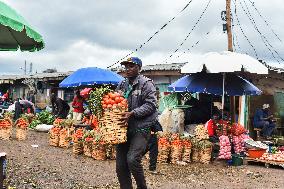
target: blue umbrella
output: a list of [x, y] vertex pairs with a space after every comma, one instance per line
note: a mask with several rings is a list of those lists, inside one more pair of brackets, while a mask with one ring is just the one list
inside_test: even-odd
[[[234, 74], [226, 74], [225, 77], [220, 73], [205, 73], [202, 72], [198, 73], [187, 75], [181, 78], [169, 86], [168, 89], [170, 91], [181, 92], [204, 93], [208, 93], [218, 95], [222, 95], [224, 94], [230, 96], [254, 95], [260, 95], [261, 91], [255, 86], [251, 83], [241, 77]], [[224, 92], [223, 90], [224, 87]]]
[[123, 77], [112, 71], [95, 67], [89, 67], [87, 68], [82, 68], [76, 71], [72, 74], [63, 80], [59, 85], [59, 87], [76, 87], [81, 86], [94, 85], [111, 84], [116, 85], [121, 81], [123, 80]]

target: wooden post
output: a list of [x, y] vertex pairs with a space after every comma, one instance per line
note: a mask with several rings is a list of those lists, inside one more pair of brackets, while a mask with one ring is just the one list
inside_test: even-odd
[[228, 44], [228, 51], [231, 51], [232, 53], [233, 49], [232, 37], [231, 22], [231, 8], [230, 10], [231, 4], [231, 0], [226, 0], [226, 22], [227, 28]]
[[[233, 45], [232, 38], [231, 21], [231, 0], [226, 0], [226, 23], [227, 29], [228, 45], [228, 51], [234, 52], [233, 51]], [[236, 97], [232, 96], [230, 98], [230, 109], [232, 122], [235, 122], [235, 98]]]

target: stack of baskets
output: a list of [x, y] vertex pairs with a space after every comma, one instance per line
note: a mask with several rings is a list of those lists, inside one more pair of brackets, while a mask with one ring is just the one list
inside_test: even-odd
[[121, 120], [122, 114], [126, 110], [114, 109], [113, 110], [109, 110], [105, 111], [101, 119], [100, 120], [100, 131], [102, 135], [102, 137], [105, 143], [110, 144], [116, 144], [125, 143], [127, 139], [126, 135], [127, 133], [127, 128]]
[[71, 136], [71, 132], [72, 132], [70, 128], [64, 128], [60, 130], [59, 135], [59, 147], [65, 148], [69, 148], [71, 139], [72, 139]]
[[87, 138], [84, 140], [83, 147], [83, 154], [88, 157], [92, 157], [93, 147], [93, 138]]
[[190, 140], [188, 139], [184, 139], [183, 142], [183, 148], [182, 161], [187, 163], [191, 162], [191, 153], [192, 145]]
[[182, 140], [181, 140], [177, 134], [174, 134], [172, 135], [173, 139], [171, 142], [171, 148], [170, 159], [171, 163], [176, 164], [180, 161], [182, 160], [183, 144]]
[[73, 154], [78, 155], [82, 154], [83, 152], [83, 129], [77, 129], [72, 137], [73, 145], [73, 150], [72, 148]]

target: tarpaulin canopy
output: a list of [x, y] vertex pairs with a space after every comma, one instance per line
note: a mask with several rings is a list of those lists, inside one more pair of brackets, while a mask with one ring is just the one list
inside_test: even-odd
[[121, 81], [123, 80], [123, 77], [114, 72], [113, 72], [109, 70], [95, 67], [90, 67], [86, 68], [82, 68], [76, 71], [62, 81], [59, 85], [59, 87], [76, 87], [81, 86], [96, 85], [109, 84], [116, 85]]
[[4, 3], [0, 1], [0, 50], [5, 51], [15, 51], [19, 49], [23, 51], [35, 51], [40, 50], [44, 48], [44, 43], [41, 35], [32, 28], [24, 18], [20, 15], [13, 9]]
[[202, 93], [206, 93], [218, 95], [223, 95], [223, 93], [226, 95], [231, 96], [254, 95], [260, 95], [261, 91], [255, 86], [251, 83], [241, 77], [234, 74], [226, 74], [225, 78], [224, 93], [223, 90], [223, 74], [219, 73], [206, 73], [200, 72], [202, 73], [196, 73], [184, 76], [172, 84], [168, 87], [169, 91], [178, 92], [183, 92]]

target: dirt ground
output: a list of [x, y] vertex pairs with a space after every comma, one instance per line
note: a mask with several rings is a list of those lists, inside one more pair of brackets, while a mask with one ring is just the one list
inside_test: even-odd
[[[25, 141], [17, 141], [13, 139], [9, 141], [4, 141], [0, 140], [0, 152], [6, 152], [8, 161], [7, 180], [9, 186], [19, 189], [30, 189], [34, 188], [41, 189], [68, 189], [119, 188], [115, 172], [115, 161], [98, 161], [82, 156], [73, 156], [71, 149], [64, 149], [48, 146], [48, 134], [29, 131], [29, 138]], [[159, 174], [154, 175], [147, 172], [147, 162], [145, 159], [144, 164], [146, 177], [149, 188], [176, 189], [206, 188], [210, 189], [221, 188], [245, 188], [249, 189], [260, 188], [284, 188], [284, 169], [280, 167], [265, 168], [264, 165], [252, 165], [236, 167], [228, 167], [222, 162], [215, 162], [209, 165], [205, 165], [194, 163], [189, 164], [185, 166], [177, 165], [158, 165]], [[37, 148], [31, 146], [37, 144]]]

